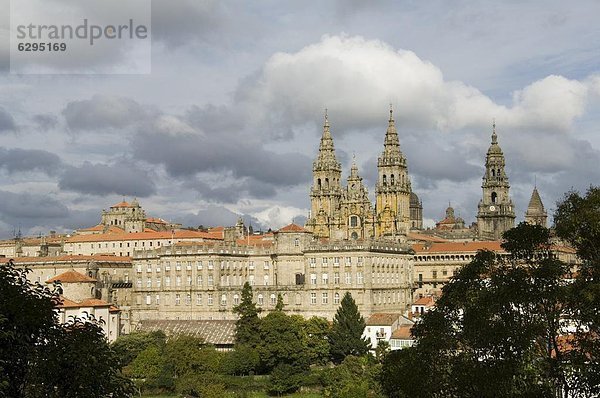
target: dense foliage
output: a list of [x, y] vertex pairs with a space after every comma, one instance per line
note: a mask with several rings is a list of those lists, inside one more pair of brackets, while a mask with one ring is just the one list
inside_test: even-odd
[[86, 319], [73, 319], [66, 324], [59, 324], [55, 311], [56, 305], [60, 303], [57, 285], [51, 289], [38, 283], [32, 284], [27, 279], [27, 270], [15, 268], [11, 260], [7, 264], [0, 266], [0, 397], [104, 397], [110, 394], [114, 397], [128, 397], [134, 391], [130, 381], [121, 375], [117, 355], [108, 344], [100, 326], [91, 316]]
[[341, 363], [347, 355], [359, 356], [366, 355], [370, 349], [368, 341], [362, 335], [365, 328], [365, 320], [361, 315], [355, 302], [350, 293], [347, 291], [343, 298], [334, 318], [332, 329], [329, 335], [330, 348], [330, 352], [332, 359], [335, 363]]

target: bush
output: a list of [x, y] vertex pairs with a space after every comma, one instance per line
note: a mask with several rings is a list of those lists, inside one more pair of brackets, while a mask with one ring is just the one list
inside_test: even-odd
[[235, 350], [226, 354], [225, 355], [222, 362], [222, 372], [229, 375], [249, 375], [254, 374], [260, 363], [260, 358], [257, 350], [247, 346], [242, 345], [236, 346]]
[[286, 393], [291, 393], [297, 391], [301, 386], [304, 379], [305, 373], [301, 368], [287, 364], [278, 364], [273, 370], [269, 379], [269, 386], [268, 390], [270, 394], [275, 394], [280, 395]]

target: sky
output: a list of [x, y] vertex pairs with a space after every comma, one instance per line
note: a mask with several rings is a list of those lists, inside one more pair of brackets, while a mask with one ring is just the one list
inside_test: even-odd
[[[442, 219], [449, 202], [467, 223], [475, 221], [486, 154], [495, 118], [499, 144], [503, 150], [518, 221], [522, 219], [535, 184], [550, 215], [565, 192], [600, 184], [600, 30], [598, 1], [364, 1], [358, 0], [306, 1], [229, 1], [155, 0], [151, 2], [151, 69], [143, 74], [71, 74], [66, 66], [59, 74], [16, 74], [9, 71], [9, 1], [0, 0], [0, 237], [9, 238], [18, 229], [30, 235], [69, 231], [99, 223], [101, 210], [136, 196], [149, 215], [189, 225], [232, 225], [240, 215], [256, 228], [278, 228], [293, 221], [302, 223], [308, 213], [312, 163], [317, 153], [325, 108], [345, 180], [354, 155], [361, 175], [373, 198], [377, 159], [383, 148], [389, 107], [392, 103], [401, 146], [407, 161], [413, 189], [421, 198], [426, 226]], [[101, 64], [117, 60], [100, 55], [84, 61]], [[73, 3], [66, 0], [45, 0], [67, 8]]]

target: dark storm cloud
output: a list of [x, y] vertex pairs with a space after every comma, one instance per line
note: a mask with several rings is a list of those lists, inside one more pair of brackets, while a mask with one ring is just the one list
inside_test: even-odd
[[14, 193], [6, 191], [0, 191], [0, 216], [3, 221], [13, 225], [16, 223], [22, 224], [26, 226], [30, 226], [43, 220], [64, 218], [68, 216], [70, 210], [62, 203], [49, 195], [45, 195], [29, 193]]
[[7, 131], [16, 131], [17, 129], [16, 123], [15, 123], [14, 119], [11, 114], [2, 107], [0, 107], [0, 133]]
[[148, 116], [148, 112], [139, 104], [135, 101], [129, 98], [124, 97], [100, 95], [95, 95], [90, 99], [74, 101], [68, 103], [62, 113], [66, 120], [68, 126], [71, 130], [78, 131], [84, 130], [121, 129], [144, 120]]
[[39, 128], [45, 131], [54, 128], [58, 125], [58, 119], [56, 115], [50, 114], [37, 114], [32, 117], [32, 119], [36, 124]]
[[191, 185], [200, 195], [204, 200], [225, 203], [236, 203], [240, 198], [251, 197], [261, 199], [265, 199], [270, 198], [276, 195], [275, 187], [271, 184], [256, 180], [252, 178], [248, 178], [228, 185], [218, 186], [201, 181], [200, 180]]
[[147, 171], [142, 170], [133, 165], [125, 163], [119, 163], [112, 165], [85, 163], [79, 167], [68, 167], [60, 178], [59, 185], [61, 189], [73, 191], [81, 193], [97, 195], [116, 194], [128, 196], [133, 196], [146, 197], [155, 193], [156, 190], [154, 181]]
[[311, 160], [307, 156], [297, 153], [275, 153], [264, 148], [262, 142], [257, 142], [255, 138], [248, 138], [241, 135], [237, 136], [220, 131], [207, 132], [204, 134], [188, 132], [175, 134], [166, 134], [162, 132], [151, 132], [145, 131], [137, 134], [133, 140], [134, 155], [139, 159], [154, 164], [163, 164], [171, 175], [178, 177], [190, 176], [198, 172], [231, 172], [235, 178], [250, 177], [269, 184], [289, 186], [308, 182], [310, 178], [310, 170]]
[[30, 150], [17, 148], [13, 149], [7, 149], [0, 147], [0, 169], [4, 169], [9, 173], [28, 171], [42, 171], [49, 175], [54, 175], [59, 171], [62, 166], [62, 161], [56, 154], [42, 150]]

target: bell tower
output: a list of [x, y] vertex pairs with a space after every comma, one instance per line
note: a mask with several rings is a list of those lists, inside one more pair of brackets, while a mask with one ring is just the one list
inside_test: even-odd
[[477, 223], [478, 227], [478, 238], [481, 240], [500, 240], [504, 232], [514, 227], [515, 214], [513, 204], [509, 194], [510, 187], [508, 178], [505, 172], [505, 159], [502, 151], [497, 141], [496, 126], [494, 121], [493, 125], [492, 140], [486, 156], [485, 171], [482, 182], [483, 196], [478, 205]]
[[309, 218], [306, 223], [307, 229], [313, 232], [316, 237], [328, 238], [331, 237], [335, 221], [335, 216], [339, 209], [339, 205], [342, 193], [341, 184], [341, 165], [336, 158], [334, 145], [326, 110], [322, 136], [317, 157], [313, 163], [313, 182], [310, 193], [311, 203], [311, 213]]
[[395, 125], [392, 106], [390, 104], [390, 114], [384, 144], [384, 149], [378, 160], [378, 180], [376, 184], [376, 237], [394, 237], [400, 235], [406, 235], [410, 226], [410, 204], [411, 184], [408, 174], [406, 159], [400, 149], [399, 139]]

